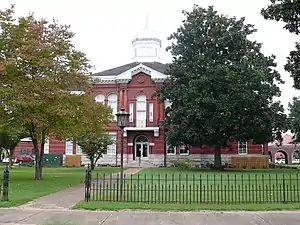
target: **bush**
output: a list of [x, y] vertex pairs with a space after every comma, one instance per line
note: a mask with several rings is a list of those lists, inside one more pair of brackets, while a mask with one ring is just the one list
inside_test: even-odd
[[194, 162], [192, 160], [188, 159], [180, 159], [176, 160], [170, 160], [170, 167], [175, 167], [180, 169], [181, 170], [188, 170], [196, 168], [196, 166]]

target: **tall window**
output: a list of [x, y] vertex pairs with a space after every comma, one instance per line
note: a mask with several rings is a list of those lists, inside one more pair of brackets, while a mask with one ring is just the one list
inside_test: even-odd
[[113, 112], [112, 111], [114, 118], [115, 121], [116, 119], [116, 115], [115, 115], [117, 112], [117, 94], [110, 94], [108, 97], [108, 106], [111, 107]]
[[129, 118], [129, 122], [133, 122], [133, 117], [134, 105], [135, 104], [131, 103], [129, 105], [129, 111], [130, 117]]
[[80, 147], [77, 143], [76, 146], [76, 155], [82, 155], [82, 150], [81, 145]]
[[102, 94], [98, 94], [95, 98], [95, 102], [97, 102], [104, 103], [105, 99], [105, 96]]
[[115, 155], [116, 153], [116, 137], [117, 137], [116, 133], [110, 133], [109, 136], [113, 143], [107, 146], [107, 155]]
[[73, 142], [69, 140], [66, 140], [66, 145], [65, 154], [68, 155], [72, 155], [73, 153]]
[[146, 96], [144, 95], [139, 95], [138, 97], [137, 95], [136, 110], [136, 126], [139, 127], [146, 127], [146, 116], [147, 118], [146, 111], [146, 104], [147, 106], [146, 100]]
[[154, 104], [153, 103], [149, 103], [149, 122], [153, 122], [154, 117], [153, 119], [154, 114], [153, 116], [154, 112]]
[[181, 155], [188, 155], [189, 154], [189, 150], [186, 145], [181, 145], [179, 149]]
[[46, 138], [44, 148], [44, 154], [49, 154], [50, 149], [50, 145], [49, 138]]
[[174, 146], [168, 145], [166, 142], [166, 150], [168, 155], [175, 155], [176, 153], [176, 148]]
[[247, 155], [248, 153], [248, 149], [247, 142], [238, 142], [238, 154], [243, 155]]

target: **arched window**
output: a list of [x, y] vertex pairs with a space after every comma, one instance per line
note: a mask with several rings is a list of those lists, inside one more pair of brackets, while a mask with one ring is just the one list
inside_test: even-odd
[[113, 112], [112, 111], [115, 121], [116, 119], [116, 115], [115, 115], [117, 112], [117, 94], [110, 94], [108, 97], [108, 106], [111, 107]]
[[136, 126], [139, 127], [146, 127], [146, 116], [147, 118], [146, 111], [146, 104], [147, 106], [146, 100], [146, 96], [144, 95], [138, 95], [136, 99]]
[[97, 102], [104, 103], [105, 99], [105, 96], [102, 94], [98, 94], [95, 98], [95, 102]]
[[140, 143], [140, 142], [144, 143], [149, 142], [147, 137], [143, 135], [141, 135], [137, 137], [135, 141], [136, 143]]

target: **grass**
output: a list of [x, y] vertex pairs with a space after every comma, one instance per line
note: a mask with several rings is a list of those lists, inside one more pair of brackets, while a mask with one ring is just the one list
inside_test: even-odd
[[[110, 180], [98, 182], [92, 186], [91, 203], [81, 202], [75, 207], [93, 210], [98, 209], [108, 210], [131, 209], [175, 210], [199, 210], [203, 209], [224, 210], [258, 210], [267, 209], [271, 210], [286, 209], [300, 209], [300, 178], [297, 170], [244, 170], [240, 171], [232, 170], [220, 172], [212, 171], [181, 171], [175, 168], [161, 168], [157, 169], [146, 169], [135, 175], [126, 179], [124, 186], [123, 202], [117, 202], [117, 186], [116, 181], [111, 182]], [[297, 204], [284, 204], [281, 202], [290, 203], [294, 202]]]
[[300, 203], [288, 204], [157, 204], [137, 203], [117, 202], [119, 203], [99, 202], [79, 202], [73, 209], [97, 210], [117, 211], [128, 210], [140, 210], [163, 211], [198, 211], [202, 210], [223, 211], [272, 211], [293, 210], [300, 210]]
[[[49, 194], [77, 185], [84, 182], [85, 178], [85, 168], [68, 168], [64, 167], [54, 168], [43, 168], [43, 180], [39, 181], [36, 181], [33, 179], [34, 175], [34, 167], [17, 167], [10, 170], [9, 197], [9, 201], [5, 202], [0, 200], [0, 207], [9, 207], [14, 206], [21, 205], [30, 201], [36, 198]], [[111, 172], [111, 173], [116, 172], [120, 169], [118, 168], [97, 168], [96, 170], [100, 176], [104, 173]], [[1, 179], [0, 177], [0, 182], [2, 183]]]

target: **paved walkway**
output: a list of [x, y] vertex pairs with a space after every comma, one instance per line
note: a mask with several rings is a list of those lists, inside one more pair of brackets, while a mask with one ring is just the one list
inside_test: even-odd
[[[84, 184], [81, 184], [81, 185], [60, 191], [49, 195], [38, 198], [33, 201], [19, 207], [19, 208], [23, 209], [24, 208], [47, 209], [69, 209], [73, 207], [73, 206], [84, 199], [85, 188]], [[124, 176], [137, 173], [143, 168], [132, 168], [124, 170]]]
[[69, 225], [144, 225], [218, 225], [295, 225], [299, 224], [300, 218], [300, 211], [288, 212], [214, 212], [210, 211], [192, 212], [158, 212], [136, 211], [104, 212], [98, 211], [68, 210], [48, 209], [44, 210], [38, 209], [26, 209], [13, 208], [9, 209], [0, 209], [0, 225], [63, 225], [61, 224]]

